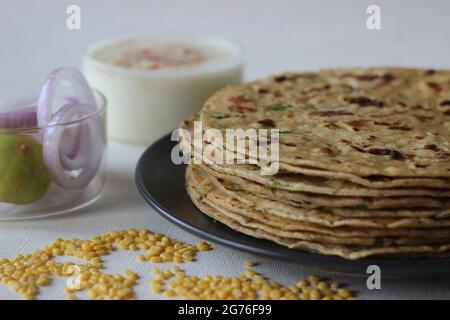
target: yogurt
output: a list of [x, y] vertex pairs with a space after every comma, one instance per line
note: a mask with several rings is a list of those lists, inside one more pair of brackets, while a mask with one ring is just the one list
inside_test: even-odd
[[88, 48], [83, 59], [83, 71], [91, 86], [103, 92], [109, 101], [108, 118], [108, 132], [112, 139], [136, 144], [147, 145], [166, 133], [176, 128], [181, 121], [201, 109], [205, 100], [217, 90], [227, 85], [241, 83], [243, 68], [243, 59], [241, 47], [222, 37], [195, 37], [165, 36], [146, 38], [122, 38], [100, 42]]

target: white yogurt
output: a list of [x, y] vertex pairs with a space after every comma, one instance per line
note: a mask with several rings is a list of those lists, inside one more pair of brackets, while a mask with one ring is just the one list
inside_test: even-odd
[[242, 82], [243, 60], [241, 47], [228, 40], [220, 37], [197, 37], [165, 36], [148, 38], [122, 38], [100, 42], [88, 48], [83, 60], [83, 71], [91, 86], [104, 93], [108, 101], [108, 131], [111, 138], [126, 142], [147, 145], [166, 133], [176, 128], [180, 122], [200, 109], [207, 98], [217, 90], [227, 85]]

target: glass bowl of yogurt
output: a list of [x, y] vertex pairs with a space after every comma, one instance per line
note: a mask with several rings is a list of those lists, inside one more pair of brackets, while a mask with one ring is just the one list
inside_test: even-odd
[[205, 100], [217, 90], [225, 86], [240, 83], [242, 79], [243, 69], [243, 51], [239, 45], [223, 37], [175, 36], [157, 36], [153, 37], [123, 37], [99, 42], [87, 48], [83, 60], [83, 71], [91, 85], [103, 92], [108, 99], [108, 134], [113, 139], [134, 144], [147, 145], [176, 127], [184, 119], [201, 109]]
[[105, 124], [106, 98], [98, 91], [91, 89], [83, 76], [77, 69], [70, 67], [62, 67], [52, 72], [47, 79], [39, 96], [19, 99], [0, 103], [0, 220], [12, 220], [42, 217], [70, 212], [90, 204], [98, 198], [104, 185], [104, 157], [106, 146]]

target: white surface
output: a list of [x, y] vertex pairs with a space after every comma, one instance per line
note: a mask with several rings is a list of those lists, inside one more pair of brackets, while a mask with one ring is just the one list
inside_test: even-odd
[[[448, 17], [450, 1], [368, 1], [364, 0], [344, 1], [310, 1], [286, 0], [242, 1], [238, 0], [140, 1], [97, 0], [69, 1], [64, 0], [44, 1], [5, 0], [1, 2], [0, 31], [1, 46], [0, 55], [0, 99], [36, 91], [49, 71], [60, 65], [79, 65], [83, 48], [98, 39], [123, 34], [195, 33], [224, 35], [240, 41], [247, 50], [247, 80], [283, 70], [297, 70], [333, 66], [364, 65], [404, 65], [448, 68], [450, 63], [450, 21]], [[152, 212], [140, 197], [134, 187], [133, 174], [136, 161], [143, 149], [114, 144], [110, 147], [108, 181], [104, 195], [100, 201], [79, 213], [50, 219], [4, 223], [0, 223], [0, 257], [12, 257], [17, 253], [25, 253], [51, 242], [56, 236], [86, 238], [106, 231], [130, 227], [145, 228], [171, 235], [185, 241], [196, 242], [195, 238], [173, 226]], [[450, 276], [433, 279], [383, 279], [381, 291], [367, 291], [364, 278], [327, 275], [332, 279], [345, 282], [352, 288], [360, 291], [360, 298], [450, 298]], [[238, 274], [242, 271], [241, 264], [250, 256], [224, 248], [218, 248], [211, 252], [199, 255], [199, 262], [185, 265], [188, 271], [197, 274]], [[135, 262], [134, 254], [119, 251], [108, 258], [108, 271], [121, 272], [128, 267], [144, 276], [136, 290], [139, 298], [161, 298], [150, 294], [148, 286], [152, 264]], [[271, 278], [288, 284], [311, 272], [300, 266], [258, 258], [261, 265], [258, 269]], [[79, 4], [82, 11], [82, 31], [68, 31], [65, 25], [66, 11], [68, 4]], [[382, 12], [382, 31], [370, 31], [366, 29], [366, 7], [373, 3], [380, 5]], [[44, 289], [40, 298], [63, 298], [62, 288], [64, 284], [62, 280]], [[5, 286], [0, 285], [0, 299], [17, 298]]]

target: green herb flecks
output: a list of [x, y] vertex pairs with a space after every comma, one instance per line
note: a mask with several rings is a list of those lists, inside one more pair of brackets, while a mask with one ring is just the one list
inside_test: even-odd
[[358, 204], [354, 206], [355, 209], [362, 210], [366, 210], [369, 208], [364, 204]]
[[280, 188], [285, 189], [290, 188], [291, 185], [288, 183], [283, 182], [276, 180], [272, 180], [270, 184], [270, 188], [275, 189]]

